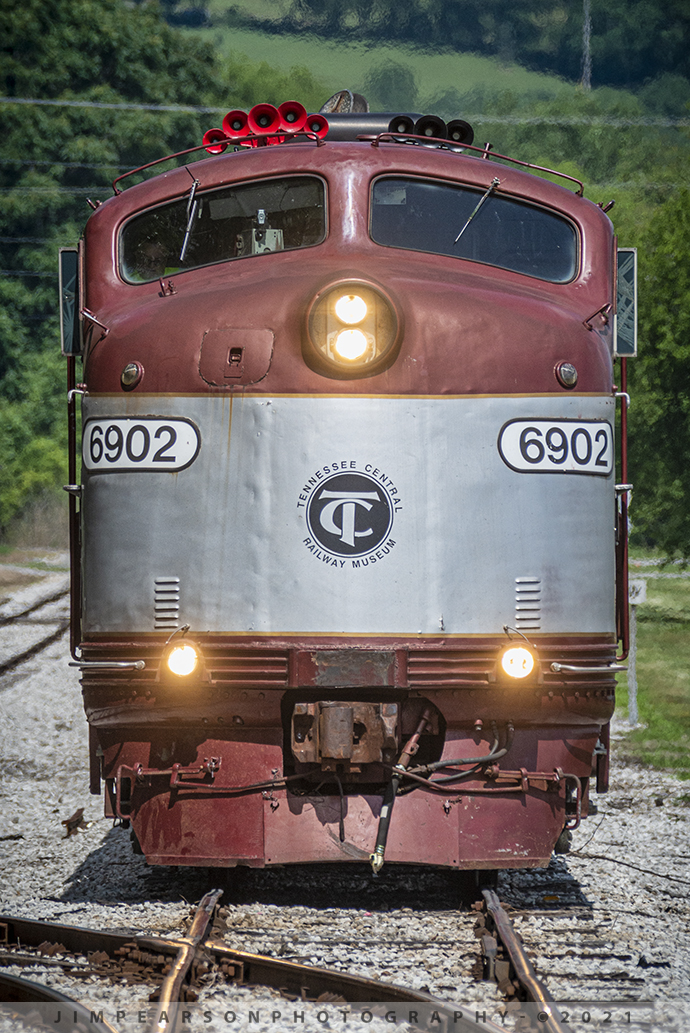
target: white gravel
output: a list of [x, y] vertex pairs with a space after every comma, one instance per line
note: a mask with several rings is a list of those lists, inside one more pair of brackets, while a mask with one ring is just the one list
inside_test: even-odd
[[[516, 924], [557, 1000], [618, 1001], [613, 1023], [600, 1028], [616, 1031], [622, 1002], [655, 1000], [657, 1017], [648, 1029], [663, 1033], [688, 1028], [660, 1012], [666, 1001], [690, 1001], [690, 863], [688, 786], [669, 775], [615, 762], [615, 742], [611, 793], [598, 798], [599, 812], [575, 833], [571, 855], [553, 860], [550, 870], [501, 874], [498, 895], [512, 906]], [[1, 910], [6, 914], [98, 928], [180, 936], [191, 906], [220, 878], [220, 872], [149, 867], [131, 851], [129, 834], [102, 817], [102, 799], [88, 795], [87, 734], [77, 670], [68, 667], [66, 637], [0, 679], [0, 804]], [[460, 912], [451, 874], [385, 868], [377, 882], [366, 868], [314, 867], [247, 873], [243, 883], [227, 886], [228, 943], [237, 949], [298, 959], [428, 990], [441, 998], [480, 1005], [493, 1014], [500, 997], [492, 985], [475, 982], [471, 970], [478, 953], [467, 908]], [[117, 988], [92, 980], [71, 986], [52, 968], [29, 977], [54, 984], [95, 1007], [124, 1005], [127, 1015], [118, 1022], [125, 1029], [132, 1007], [145, 1006], [149, 987]], [[240, 1017], [259, 1000], [272, 1011], [287, 1004], [280, 997], [243, 988], [209, 986], [200, 1000], [211, 1009], [234, 1007], [238, 1020], [219, 1028], [245, 1030]], [[306, 1005], [306, 1023], [264, 1020], [246, 1025], [254, 1033], [333, 1028], [346, 1033], [392, 1028], [386, 1021], [317, 1020]], [[66, 838], [61, 822], [82, 806], [88, 829]], [[3, 613], [42, 588], [33, 586], [3, 605]], [[42, 584], [45, 595], [55, 575]], [[621, 1021], [620, 1030], [637, 1028]]]

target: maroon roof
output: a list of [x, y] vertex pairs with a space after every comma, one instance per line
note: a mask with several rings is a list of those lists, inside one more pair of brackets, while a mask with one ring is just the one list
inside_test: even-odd
[[[216, 393], [230, 390], [273, 393], [433, 394], [562, 393], [553, 371], [558, 362], [569, 361], [579, 370], [578, 392], [611, 392], [610, 325], [597, 313], [612, 302], [614, 241], [610, 220], [596, 205], [545, 179], [492, 161], [436, 149], [390, 143], [330, 142], [320, 145], [296, 142], [215, 156], [189, 166], [202, 190], [289, 173], [320, 175], [327, 183], [328, 233], [325, 242], [310, 248], [256, 256], [174, 274], [174, 294], [163, 294], [160, 283], [126, 284], [118, 274], [118, 235], [123, 224], [135, 214], [161, 202], [188, 197], [192, 180], [185, 167], [164, 173], [103, 202], [86, 225], [85, 305], [110, 331], [101, 341], [97, 325], [91, 337], [84, 375], [91, 392], [121, 392], [120, 375], [126, 363], [140, 361], [146, 372], [135, 392]], [[568, 217], [580, 232], [581, 248], [578, 274], [570, 284], [555, 284], [467, 260], [379, 246], [368, 236], [369, 196], [372, 179], [387, 173], [425, 177], [487, 189], [496, 175], [500, 178], [500, 195], [525, 199]], [[371, 378], [339, 381], [310, 370], [302, 358], [302, 332], [305, 310], [316, 292], [330, 282], [349, 277], [364, 278], [383, 288], [396, 304], [405, 329], [400, 355], [389, 369]], [[274, 335], [273, 357], [266, 378], [251, 386], [213, 387], [199, 375], [200, 350], [205, 333], [222, 329], [268, 331]]]

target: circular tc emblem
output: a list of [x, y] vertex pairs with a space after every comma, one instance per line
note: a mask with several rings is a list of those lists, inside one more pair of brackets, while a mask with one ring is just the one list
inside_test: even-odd
[[371, 477], [361, 473], [343, 473], [329, 477], [315, 488], [307, 505], [307, 522], [312, 535], [325, 551], [338, 556], [363, 556], [378, 548], [390, 534], [393, 518], [393, 506], [385, 488]]

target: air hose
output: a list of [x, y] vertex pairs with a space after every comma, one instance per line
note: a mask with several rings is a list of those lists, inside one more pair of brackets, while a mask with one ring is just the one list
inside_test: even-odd
[[[411, 773], [420, 775], [429, 774], [435, 771], [447, 768], [470, 764], [475, 765], [490, 763], [504, 757], [511, 747], [514, 736], [514, 724], [509, 720], [506, 724], [506, 738], [505, 745], [498, 750], [499, 740], [496, 722], [492, 722], [492, 729], [494, 740], [487, 755], [480, 757], [461, 758], [444, 760], [415, 768], [409, 769]], [[435, 784], [439, 784], [451, 782], [465, 773], [459, 772], [434, 780]]]
[[[378, 874], [383, 866], [388, 833], [393, 807], [401, 781], [408, 773], [414, 775], [430, 774], [435, 771], [469, 764], [475, 767], [498, 760], [508, 752], [512, 744], [514, 735], [514, 724], [509, 721], [506, 725], [506, 738], [505, 745], [499, 749], [499, 738], [496, 722], [491, 722], [494, 739], [488, 754], [484, 756], [443, 760], [414, 768], [409, 767], [410, 761], [418, 749], [419, 738], [430, 723], [431, 713], [429, 709], [425, 708], [416, 731], [404, 748], [397, 763], [393, 768], [390, 781], [386, 788], [380, 814], [375, 848], [369, 859], [374, 873]], [[450, 783], [464, 777], [469, 772], [456, 772], [429, 782], [430, 786]]]
[[392, 812], [400, 781], [409, 765], [412, 758], [418, 749], [419, 739], [431, 721], [431, 711], [427, 706], [424, 710], [416, 731], [405, 746], [397, 763], [394, 767], [384, 797], [380, 814], [376, 843], [374, 851], [370, 856], [370, 860], [374, 874], [377, 875], [383, 866], [387, 838]]

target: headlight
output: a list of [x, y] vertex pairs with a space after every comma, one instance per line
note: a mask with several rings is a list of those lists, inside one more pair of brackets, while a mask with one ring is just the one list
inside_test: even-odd
[[337, 332], [332, 343], [333, 350], [339, 358], [348, 361], [355, 361], [362, 358], [374, 345], [373, 338], [354, 328]]
[[350, 325], [354, 325], [361, 322], [367, 314], [367, 307], [366, 303], [359, 295], [345, 294], [338, 298], [335, 304], [334, 308], [336, 316], [344, 323]]
[[174, 674], [180, 677], [186, 677], [195, 672], [199, 662], [199, 655], [196, 649], [188, 643], [183, 643], [173, 647], [168, 654], [166, 660], [169, 670]]
[[324, 374], [339, 378], [350, 378], [374, 375], [393, 362], [400, 337], [400, 323], [393, 303], [380, 289], [361, 281], [346, 281], [326, 288], [314, 298], [307, 312], [305, 358], [311, 367]]
[[503, 653], [500, 661], [503, 672], [510, 677], [516, 679], [523, 679], [529, 676], [534, 670], [536, 661], [532, 652], [525, 647], [517, 646], [513, 646], [506, 649]]

